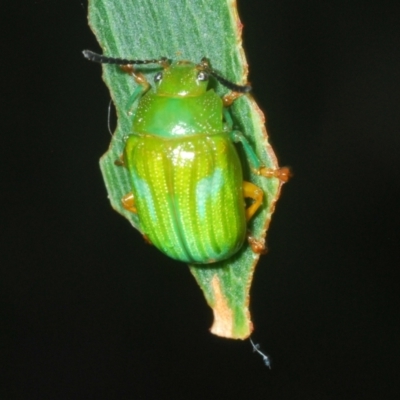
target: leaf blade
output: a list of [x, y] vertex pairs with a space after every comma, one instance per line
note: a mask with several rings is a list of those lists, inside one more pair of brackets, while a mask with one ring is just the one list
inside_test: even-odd
[[[170, 0], [161, 2], [157, 0], [127, 0], [120, 2], [109, 0], [89, 0], [89, 18], [90, 24], [105, 54], [114, 57], [141, 59], [158, 58], [162, 56], [198, 61], [205, 55], [211, 60], [212, 66], [231, 81], [246, 84], [248, 68], [241, 43], [241, 25], [237, 12], [235, 0], [196, 0]], [[259, 258], [247, 244], [231, 259], [212, 265], [190, 266], [191, 271], [203, 291], [207, 301], [214, 312], [214, 324], [210, 331], [220, 336], [243, 339], [249, 336], [252, 330], [249, 308], [249, 293], [253, 272]], [[114, 162], [122, 153], [124, 145], [123, 137], [131, 131], [131, 117], [127, 114], [125, 106], [136, 85], [131, 78], [114, 66], [103, 66], [103, 78], [111, 93], [118, 114], [118, 125], [109, 149], [101, 159], [100, 164], [111, 203], [114, 209], [130, 221], [133, 226], [140, 230], [140, 223], [137, 215], [124, 211], [120, 199], [131, 190], [126, 169], [116, 167]], [[279, 165], [269, 143], [264, 124], [264, 117], [251, 96], [247, 95], [237, 100], [232, 107], [235, 123], [251, 143], [265, 166], [276, 169]], [[263, 189], [265, 198], [262, 208], [248, 227], [256, 238], [265, 238], [270, 219], [280, 192], [281, 183], [277, 178], [264, 179], [248, 171], [246, 178]], [[216, 91], [223, 95], [224, 89], [217, 85]], [[245, 165], [247, 160], [241, 155]]]

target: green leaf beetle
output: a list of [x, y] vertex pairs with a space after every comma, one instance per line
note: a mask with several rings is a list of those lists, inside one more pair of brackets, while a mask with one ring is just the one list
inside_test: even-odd
[[[132, 191], [121, 198], [124, 208], [138, 215], [142, 233], [146, 239], [171, 258], [191, 264], [208, 264], [227, 259], [236, 253], [244, 244], [246, 237], [254, 252], [264, 252], [264, 242], [256, 239], [247, 233], [247, 223], [262, 204], [263, 191], [251, 182], [244, 181], [241, 162], [234, 144], [240, 142], [243, 146], [247, 160], [254, 172], [267, 178], [276, 177], [286, 182], [291, 172], [286, 168], [274, 170], [263, 167], [251, 146], [244, 136], [233, 128], [233, 122], [228, 108], [237, 98], [251, 90], [251, 86], [232, 83], [212, 69], [205, 57], [197, 64], [187, 61], [171, 61], [166, 58], [147, 60], [131, 60], [107, 57], [85, 50], [82, 54], [91, 61], [118, 65], [133, 77], [138, 85], [129, 100], [128, 109], [139, 99], [138, 105], [133, 117], [132, 132], [127, 138], [120, 164], [128, 168]], [[161, 70], [154, 75], [154, 88], [150, 85], [145, 76], [133, 68], [135, 64], [157, 64]], [[232, 91], [221, 98], [208, 85], [210, 76]], [[252, 203], [246, 207], [245, 198], [251, 199]]]

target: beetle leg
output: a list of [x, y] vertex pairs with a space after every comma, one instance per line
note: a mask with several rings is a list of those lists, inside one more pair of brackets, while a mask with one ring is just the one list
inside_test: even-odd
[[263, 193], [262, 189], [250, 182], [244, 180], [243, 185], [243, 192], [244, 198], [249, 198], [253, 200], [253, 203], [245, 210], [246, 214], [246, 220], [249, 221], [253, 216], [261, 205], [262, 203], [263, 197]]
[[234, 92], [232, 91], [222, 97], [223, 107], [224, 105], [223, 112], [224, 119], [230, 131], [231, 130], [233, 129], [233, 121], [230, 113], [228, 109], [237, 98], [241, 97], [244, 93]]
[[121, 198], [122, 205], [126, 210], [136, 214], [137, 212], [137, 210], [135, 204], [134, 196], [132, 192], [130, 192], [125, 195]]
[[250, 246], [253, 252], [259, 254], [265, 254], [267, 253], [267, 249], [265, 243], [265, 239], [257, 239], [250, 235], [252, 234], [248, 233], [247, 239]]
[[231, 131], [230, 135], [231, 135], [232, 140], [236, 143], [240, 142], [241, 143], [243, 147], [250, 164], [254, 169], [258, 170], [261, 168], [261, 164], [259, 159], [248, 141], [240, 131]]
[[131, 114], [130, 110], [134, 102], [145, 93], [150, 89], [150, 85], [145, 76], [141, 73], [136, 71], [132, 65], [124, 65], [120, 67], [123, 71], [127, 73], [133, 77], [135, 81], [139, 86], [135, 88], [134, 92], [132, 94], [129, 98], [127, 104], [128, 113]]
[[292, 175], [289, 167], [285, 167], [274, 169], [262, 166], [260, 161], [253, 149], [248, 141], [240, 131], [232, 131], [230, 134], [233, 141], [236, 143], [240, 142], [243, 146], [245, 152], [251, 166], [256, 174], [268, 178], [274, 177], [279, 179], [283, 182], [287, 182]]
[[227, 108], [223, 108], [223, 114], [224, 120], [226, 124], [229, 129], [229, 131], [232, 131], [233, 129], [233, 121], [230, 113], [228, 109]]
[[232, 91], [222, 97], [222, 99], [224, 107], [228, 107], [232, 105], [235, 100], [243, 95], [245, 93], [236, 92]]
[[286, 167], [275, 169], [265, 167], [261, 167], [258, 171], [258, 174], [264, 177], [271, 178], [269, 177], [274, 177], [280, 179], [283, 183], [287, 182], [292, 175], [290, 168]]
[[146, 244], [150, 245], [154, 245], [153, 244], [147, 235], [143, 234], [142, 236]]
[[137, 84], [141, 85], [145, 91], [149, 89], [150, 85], [146, 78], [142, 73], [138, 72], [134, 69], [133, 65], [122, 65], [120, 68], [125, 72], [132, 76], [133, 77]]
[[124, 156], [122, 153], [118, 159], [114, 161], [114, 165], [121, 167], [126, 167], [125, 163]]
[[[131, 212], [137, 214], [137, 209], [135, 205], [135, 203], [134, 196], [132, 192], [128, 193], [122, 197], [121, 201], [123, 206], [126, 210]], [[143, 234], [144, 241], [148, 244], [152, 245], [152, 243], [148, 236], [145, 234]]]
[[[262, 189], [250, 182], [244, 181], [243, 184], [243, 194], [245, 198], [251, 198], [254, 202], [245, 210], [246, 220], [248, 221], [250, 220], [262, 204], [263, 197], [263, 193]], [[267, 252], [265, 244], [265, 238], [258, 239], [252, 236], [251, 233], [248, 233], [247, 238], [249, 244], [253, 252], [259, 254], [264, 254]]]

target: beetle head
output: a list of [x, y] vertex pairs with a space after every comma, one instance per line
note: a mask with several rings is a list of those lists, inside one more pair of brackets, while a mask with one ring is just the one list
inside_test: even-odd
[[158, 59], [136, 60], [131, 60], [109, 57], [95, 53], [89, 50], [84, 50], [83, 53], [86, 58], [92, 61], [104, 64], [130, 65], [157, 64], [161, 65], [164, 70], [155, 75], [156, 90], [159, 95], [171, 97], [192, 97], [199, 96], [207, 91], [208, 77], [211, 75], [220, 83], [234, 92], [241, 93], [247, 93], [252, 90], [250, 85], [239, 85], [223, 77], [209, 65], [207, 58], [203, 57], [199, 64], [196, 65], [188, 61], [178, 61], [171, 64], [165, 56]]
[[206, 92], [208, 84], [209, 74], [201, 68], [189, 61], [178, 61], [173, 63], [170, 65], [166, 65], [163, 70], [157, 73], [154, 78], [156, 89], [155, 89], [158, 95], [172, 97], [192, 97], [199, 96]]

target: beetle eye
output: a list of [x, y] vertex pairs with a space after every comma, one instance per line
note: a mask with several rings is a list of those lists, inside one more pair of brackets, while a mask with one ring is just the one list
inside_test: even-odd
[[204, 71], [200, 71], [197, 76], [197, 79], [200, 81], [207, 81], [209, 79], [209, 75], [205, 72]]
[[155, 83], [159, 83], [161, 81], [163, 77], [163, 73], [161, 71], [157, 73], [156, 73], [154, 77], [154, 81]]

